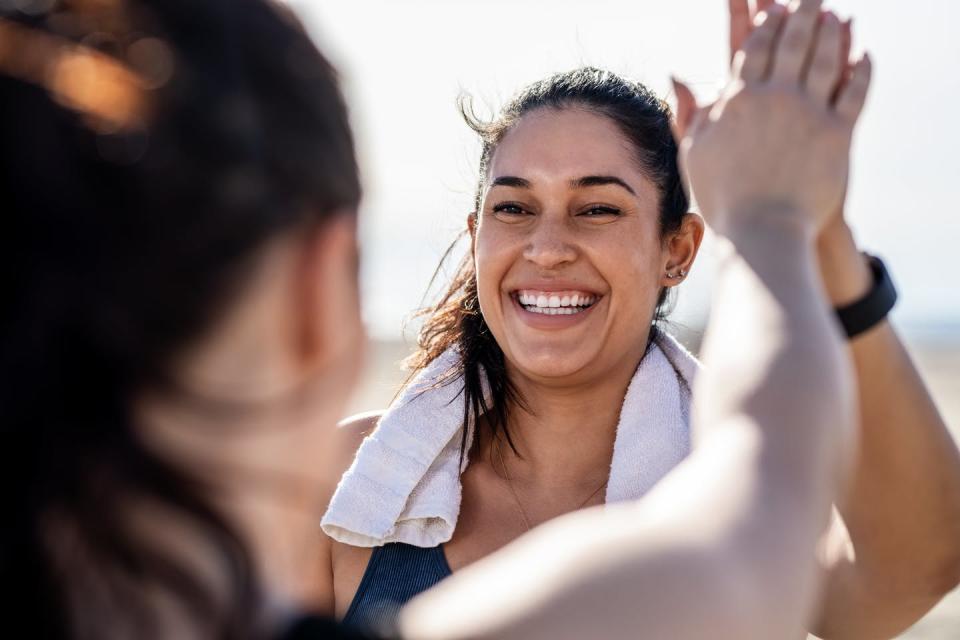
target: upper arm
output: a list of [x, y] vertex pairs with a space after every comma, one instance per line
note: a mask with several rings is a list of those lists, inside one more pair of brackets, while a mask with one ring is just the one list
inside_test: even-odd
[[[332, 440], [334, 454], [331, 458], [334, 468], [330, 470], [329, 476], [338, 480], [349, 468], [353, 461], [357, 451], [364, 438], [374, 430], [383, 412], [377, 411], [349, 417], [338, 424], [335, 436]], [[334, 575], [334, 556], [336, 543], [318, 528], [319, 538], [319, 567], [314, 599], [317, 610], [330, 613], [334, 612], [336, 605]], [[323, 504], [325, 510], [336, 488], [336, 483], [332, 481], [325, 493]]]

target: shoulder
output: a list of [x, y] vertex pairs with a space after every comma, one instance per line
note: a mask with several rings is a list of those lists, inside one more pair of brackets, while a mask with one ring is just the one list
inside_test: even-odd
[[[339, 617], [344, 615], [355, 594], [372, 552], [370, 548], [353, 547], [333, 540], [322, 532], [320, 546], [325, 569], [325, 581], [322, 586], [317, 600], [324, 610], [333, 611]], [[384, 411], [373, 411], [351, 416], [341, 421], [337, 426], [333, 448], [332, 463], [335, 467], [332, 471], [338, 479], [349, 469], [363, 440], [374, 431]], [[327, 502], [332, 498], [335, 489], [332, 485], [327, 496]]]
[[352, 415], [340, 421], [337, 426], [338, 431], [357, 431], [364, 432], [364, 436], [373, 430], [385, 412], [384, 410], [375, 410]]
[[334, 443], [334, 463], [338, 468], [340, 476], [349, 468], [352, 463], [357, 451], [365, 438], [373, 432], [384, 412], [383, 410], [377, 410], [354, 415], [344, 419], [337, 425]]
[[341, 478], [351, 466], [364, 439], [375, 429], [383, 411], [372, 411], [348, 417], [338, 423], [335, 432], [328, 442], [328, 448], [325, 460], [327, 467], [324, 472], [328, 484], [324, 488], [325, 500], [329, 501], [332, 497]]
[[[349, 469], [364, 438], [374, 430], [383, 412], [377, 411], [351, 416], [341, 421], [337, 426], [334, 436], [330, 441], [330, 449], [327, 459], [330, 467], [325, 474], [330, 484], [324, 488], [324, 511], [335, 493], [338, 482], [344, 473]], [[321, 531], [318, 549], [322, 569], [321, 576], [313, 603], [322, 610], [332, 611], [340, 605], [344, 599], [335, 597], [337, 584], [335, 578], [337, 573], [343, 574], [343, 560], [339, 556], [343, 555], [344, 549], [351, 550], [349, 546], [338, 544]], [[339, 566], [340, 570], [335, 573], [334, 566]]]

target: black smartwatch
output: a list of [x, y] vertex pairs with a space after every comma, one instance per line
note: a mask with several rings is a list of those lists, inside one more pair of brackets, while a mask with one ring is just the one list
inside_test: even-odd
[[865, 332], [879, 323], [886, 317], [895, 305], [898, 295], [887, 270], [884, 264], [880, 258], [864, 253], [866, 259], [873, 277], [873, 285], [867, 294], [862, 298], [848, 305], [835, 309], [836, 315], [848, 338], [851, 339]]

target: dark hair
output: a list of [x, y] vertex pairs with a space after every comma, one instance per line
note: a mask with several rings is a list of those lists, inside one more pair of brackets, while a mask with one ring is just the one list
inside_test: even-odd
[[[632, 145], [639, 166], [659, 189], [659, 219], [661, 236], [678, 230], [690, 205], [677, 164], [677, 147], [671, 129], [671, 112], [668, 105], [642, 84], [630, 81], [608, 71], [586, 67], [553, 75], [526, 87], [507, 104], [493, 121], [487, 122], [477, 117], [468, 98], [460, 98], [460, 111], [466, 122], [481, 138], [480, 175], [475, 197], [474, 219], [478, 216], [490, 161], [500, 141], [523, 116], [539, 109], [583, 109], [609, 118]], [[461, 261], [449, 286], [436, 304], [417, 313], [426, 319], [418, 337], [419, 350], [407, 361], [415, 375], [450, 347], [457, 346], [461, 355], [458, 365], [443, 382], [461, 380], [464, 391], [464, 424], [478, 424], [482, 415], [494, 433], [501, 431], [513, 447], [506, 420], [512, 407], [523, 406], [523, 400], [506, 375], [504, 356], [480, 312], [473, 256], [468, 252]], [[658, 298], [654, 321], [663, 320], [668, 312], [668, 289], [663, 287]], [[457, 246], [456, 241], [443, 256], [434, 278]], [[489, 385], [489, 397], [483, 396], [484, 381]], [[655, 324], [650, 333], [651, 342], [657, 334]]]
[[[165, 589], [211, 638], [251, 637], [258, 588], [243, 542], [213, 505], [208, 486], [144, 446], [133, 424], [132, 398], [144, 389], [173, 384], [169, 359], [209, 326], [242, 283], [257, 254], [271, 237], [321, 224], [334, 210], [354, 209], [361, 195], [352, 137], [334, 70], [287, 11], [264, 0], [120, 0], [63, 4], [39, 16], [6, 9], [0, 14], [0, 221], [0, 437], [7, 453], [0, 478], [0, 594], [7, 629], [28, 629], [34, 637], [77, 637], [74, 600], [108, 598], [119, 620], [95, 620], [87, 634], [99, 638], [125, 621], [135, 625], [137, 638], [156, 633], [137, 598], [125, 599], [124, 585], [146, 583]], [[133, 495], [182, 514], [209, 538], [235, 589], [225, 604], [183, 559], [138, 539], [121, 513]], [[78, 569], [91, 568], [100, 582], [84, 586]]]

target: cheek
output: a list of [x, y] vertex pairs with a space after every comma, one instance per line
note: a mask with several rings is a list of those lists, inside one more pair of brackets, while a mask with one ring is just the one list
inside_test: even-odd
[[500, 298], [500, 284], [513, 262], [513, 252], [510, 238], [482, 227], [478, 231], [474, 250], [475, 268], [477, 276], [478, 293], [481, 305], [492, 311], [492, 307]]
[[651, 316], [660, 290], [662, 258], [662, 249], [655, 235], [652, 239], [649, 234], [620, 234], [603, 251], [595, 252], [594, 261], [607, 282], [616, 301], [615, 322], [643, 327], [643, 323], [637, 323], [636, 318]]

